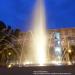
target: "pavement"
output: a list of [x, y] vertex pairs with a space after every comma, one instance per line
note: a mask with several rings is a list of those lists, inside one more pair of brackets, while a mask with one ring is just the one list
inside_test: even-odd
[[26, 67], [16, 67], [16, 66], [11, 68], [1, 67], [0, 68], [0, 75], [75, 75], [75, 65], [71, 65], [67, 66], [65, 65], [63, 66], [40, 66]]

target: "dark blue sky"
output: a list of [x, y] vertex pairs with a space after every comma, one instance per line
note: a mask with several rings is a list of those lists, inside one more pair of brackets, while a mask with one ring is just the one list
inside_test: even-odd
[[[11, 25], [13, 29], [14, 28], [19, 28], [24, 31], [25, 29], [25, 31], [29, 29], [31, 24], [30, 25], [30, 21], [32, 18], [32, 13], [34, 5], [36, 1], [37, 0], [0, 0], [0, 20], [4, 21], [7, 25]], [[60, 28], [75, 27], [75, 0], [45, 0], [46, 13], [47, 27], [48, 28], [53, 28], [55, 29]]]

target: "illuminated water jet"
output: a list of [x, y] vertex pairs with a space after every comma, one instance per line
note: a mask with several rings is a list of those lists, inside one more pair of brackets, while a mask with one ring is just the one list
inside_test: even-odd
[[44, 5], [43, 0], [37, 0], [37, 3], [34, 10], [35, 10], [34, 13], [33, 27], [33, 39], [32, 37], [33, 41], [33, 48], [34, 52], [33, 50], [34, 54], [35, 63], [40, 65], [40, 66], [44, 64], [46, 64], [47, 58], [47, 54], [46, 56], [47, 51], [45, 50], [47, 50], [46, 45], [47, 47], [47, 43], [46, 30], [46, 26], [45, 13]]

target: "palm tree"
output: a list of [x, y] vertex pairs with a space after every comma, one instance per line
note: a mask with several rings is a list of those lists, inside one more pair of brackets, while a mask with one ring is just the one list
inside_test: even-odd
[[19, 35], [21, 31], [18, 29], [16, 29], [14, 33], [15, 37], [19, 37]]
[[0, 63], [2, 64], [3, 62], [3, 66], [5, 64], [11, 63], [9, 62], [18, 60], [18, 56], [20, 55], [20, 45], [17, 40], [19, 38], [16, 36], [19, 36], [19, 32], [20, 32], [17, 28], [15, 32], [14, 31], [9, 25], [7, 28], [3, 22], [0, 23], [1, 24], [0, 29]]
[[2, 31], [2, 30], [6, 29], [6, 25], [1, 21], [0, 22], [0, 31]]

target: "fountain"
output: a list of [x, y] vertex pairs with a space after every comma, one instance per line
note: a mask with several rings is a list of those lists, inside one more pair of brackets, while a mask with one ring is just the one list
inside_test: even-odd
[[[61, 57], [61, 47], [60, 40], [59, 39], [60, 39], [60, 33], [58, 36], [56, 35], [54, 36], [58, 38], [59, 41], [57, 41], [55, 39], [56, 44], [60, 43], [58, 44], [60, 45], [57, 45], [54, 49], [56, 50], [54, 51], [58, 50], [56, 51], [58, 52], [55, 52], [56, 57], [55, 55], [54, 59], [50, 58], [50, 54], [51, 56], [53, 55], [49, 53], [48, 48], [48, 40], [46, 28], [46, 19], [45, 21], [46, 17], [45, 19], [45, 13], [44, 0], [35, 0], [37, 1], [35, 6], [33, 14], [32, 27], [31, 34], [32, 32], [31, 40], [30, 44], [28, 44], [31, 48], [26, 51], [25, 46], [26, 48], [25, 44], [26, 40], [25, 42], [26, 36], [25, 36], [23, 40], [22, 38], [23, 42], [22, 49], [21, 53], [22, 51], [20, 59], [20, 64], [26, 65], [27, 67], [27, 65], [30, 66], [34, 65], [37, 66], [43, 66], [53, 64], [57, 64], [55, 63], [59, 64], [59, 60], [61, 63], [62, 59], [60, 59]], [[60, 53], [58, 51], [59, 49]]]
[[23, 40], [22, 38], [23, 42], [22, 49], [20, 59], [20, 64], [26, 65], [30, 65], [28, 66], [33, 65], [38, 65], [42, 66], [42, 65], [46, 64], [47, 60], [47, 49], [46, 51], [47, 47], [47, 38], [46, 27], [45, 12], [43, 0], [36, 0], [36, 3], [33, 14], [35, 14], [33, 16], [32, 27], [32, 31], [31, 29], [32, 34], [31, 41], [30, 45], [29, 45], [31, 48], [27, 50], [27, 54], [26, 51], [25, 46], [26, 48], [25, 44], [25, 40], [26, 36], [24, 38]]
[[34, 13], [33, 26], [32, 30], [33, 34], [33, 39], [32, 37], [33, 41], [33, 45], [32, 43], [33, 47], [34, 52], [33, 50], [34, 55], [35, 63], [41, 65], [45, 64], [47, 60], [47, 39], [46, 26], [45, 13], [45, 11], [44, 7], [45, 9], [44, 4], [43, 2], [45, 1], [41, 0], [37, 0], [37, 3], [34, 10]]

